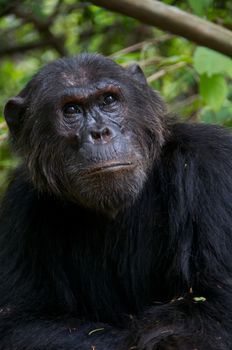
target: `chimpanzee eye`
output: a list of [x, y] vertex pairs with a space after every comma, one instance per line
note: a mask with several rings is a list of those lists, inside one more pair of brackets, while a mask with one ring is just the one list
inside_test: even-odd
[[63, 109], [63, 111], [64, 115], [69, 116], [74, 116], [74, 115], [82, 113], [82, 111], [79, 105], [72, 103], [70, 104], [66, 104]]
[[103, 105], [109, 105], [113, 103], [117, 100], [116, 96], [112, 94], [107, 94], [106, 96], [105, 94], [103, 101]]

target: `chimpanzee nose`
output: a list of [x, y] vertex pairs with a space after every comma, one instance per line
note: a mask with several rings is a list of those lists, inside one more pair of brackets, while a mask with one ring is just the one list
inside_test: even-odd
[[111, 127], [109, 127], [103, 126], [105, 127], [97, 128], [98, 127], [92, 128], [89, 131], [89, 133], [88, 138], [91, 143], [96, 144], [102, 144], [110, 142], [116, 135], [116, 131]]

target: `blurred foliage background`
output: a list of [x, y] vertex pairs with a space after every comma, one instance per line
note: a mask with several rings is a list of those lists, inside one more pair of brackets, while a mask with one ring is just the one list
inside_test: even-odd
[[[165, 33], [156, 28], [142, 24], [135, 19], [117, 14], [95, 6], [88, 2], [75, 0], [10, 0], [0, 0], [0, 193], [5, 186], [7, 173], [16, 165], [17, 161], [10, 151], [7, 140], [7, 129], [3, 116], [3, 107], [8, 98], [17, 94], [38, 69], [45, 64], [61, 56], [68, 55], [74, 55], [84, 51], [93, 52], [98, 52], [111, 57], [121, 64], [126, 65], [136, 62], [140, 64], [153, 88], [159, 90], [169, 106], [170, 112], [179, 115], [187, 120], [222, 124], [228, 127], [232, 126], [232, 60], [214, 51], [202, 47], [198, 47], [193, 43], [169, 33]], [[232, 0], [190, 0], [184, 1], [166, 0], [162, 2], [176, 7], [226, 27], [232, 30]]]

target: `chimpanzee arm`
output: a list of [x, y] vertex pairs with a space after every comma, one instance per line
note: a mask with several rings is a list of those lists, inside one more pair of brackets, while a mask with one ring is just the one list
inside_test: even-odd
[[153, 307], [144, 315], [143, 320], [138, 321], [138, 328], [136, 332], [137, 338], [137, 349], [167, 350], [171, 349], [180, 350], [191, 350], [195, 349], [200, 350], [230, 350], [232, 342], [231, 336], [232, 332], [231, 319], [231, 302], [226, 292], [222, 292], [208, 300], [203, 297], [192, 297], [187, 298], [181, 297], [177, 300], [163, 305]]
[[2, 314], [0, 320], [0, 349], [9, 350], [83, 350], [106, 350], [110, 349], [114, 350], [127, 349], [126, 340], [127, 336], [126, 331], [116, 329], [104, 324], [82, 323], [77, 320], [54, 320], [36, 319], [27, 314], [22, 314], [17, 316], [12, 313], [12, 315], [6, 315], [7, 311], [2, 310]]
[[[22, 180], [23, 169], [18, 169], [14, 175], [14, 179], [10, 185], [3, 201], [0, 218], [0, 230], [1, 234], [0, 238], [0, 276], [1, 280], [0, 289], [0, 350], [11, 350], [106, 350], [110, 349], [114, 350], [127, 349], [127, 340], [128, 335], [126, 330], [118, 329], [112, 327], [106, 324], [80, 321], [78, 318], [73, 318], [62, 316], [46, 316], [38, 310], [42, 305], [46, 305], [49, 298], [49, 287], [41, 294], [41, 290], [46, 287], [45, 277], [40, 275], [38, 271], [31, 269], [32, 262], [28, 263], [25, 257], [26, 251], [26, 243], [27, 231], [29, 231], [30, 243], [35, 238], [36, 228], [39, 227], [42, 216], [37, 214], [39, 207], [35, 205], [37, 200], [32, 187], [26, 182]], [[32, 286], [34, 280], [39, 281], [35, 291]], [[46, 264], [45, 260], [40, 264]], [[45, 283], [45, 287], [40, 287]], [[30, 246], [29, 249], [35, 249]], [[38, 221], [34, 218], [38, 217]], [[47, 260], [51, 259], [51, 255]]]
[[[173, 292], [173, 299], [166, 304], [152, 307], [145, 313], [142, 321], [138, 323], [139, 341], [139, 349], [190, 349], [205, 350], [232, 349], [232, 343], [232, 182], [232, 140], [231, 135], [224, 130], [216, 127], [198, 126], [191, 142], [186, 138], [184, 145], [180, 145], [173, 151], [175, 147], [171, 144], [164, 157], [163, 184], [166, 192], [164, 201], [168, 203], [169, 225], [169, 232], [165, 246], [166, 250], [163, 259], [163, 266], [170, 259], [165, 278], [169, 290]], [[194, 126], [186, 126], [185, 135], [194, 133]], [[176, 139], [181, 138], [179, 129]]]

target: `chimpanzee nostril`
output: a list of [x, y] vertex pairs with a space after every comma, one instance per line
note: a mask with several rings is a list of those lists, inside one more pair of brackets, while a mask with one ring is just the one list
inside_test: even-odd
[[102, 132], [102, 133], [103, 138], [105, 136], [110, 136], [111, 134], [111, 132], [108, 128], [104, 128]]
[[104, 127], [98, 130], [94, 129], [90, 130], [90, 137], [92, 142], [95, 143], [107, 143], [111, 141], [114, 136], [115, 133], [114, 132], [111, 128], [107, 127]]
[[102, 134], [102, 138], [105, 142], [109, 142], [113, 137], [113, 133], [111, 129], [110, 131], [110, 129], [106, 127], [106, 128], [103, 129]]
[[101, 140], [101, 133], [96, 131], [91, 131], [90, 134], [93, 140]]

